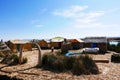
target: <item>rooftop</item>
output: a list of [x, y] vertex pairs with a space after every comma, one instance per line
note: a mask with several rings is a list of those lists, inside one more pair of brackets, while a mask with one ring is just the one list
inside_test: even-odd
[[30, 43], [30, 41], [24, 40], [10, 40], [11, 43], [16, 44], [23, 44]]
[[107, 43], [107, 38], [105, 37], [87, 37], [84, 39], [85, 43]]

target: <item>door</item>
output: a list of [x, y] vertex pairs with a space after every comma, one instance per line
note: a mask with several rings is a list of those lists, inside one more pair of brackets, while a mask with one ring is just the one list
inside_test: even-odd
[[17, 44], [17, 51], [20, 51], [20, 44]]
[[97, 43], [93, 43], [92, 46], [92, 48], [96, 48], [97, 47]]
[[62, 44], [60, 41], [58, 45], [60, 49], [61, 48], [61, 44]]

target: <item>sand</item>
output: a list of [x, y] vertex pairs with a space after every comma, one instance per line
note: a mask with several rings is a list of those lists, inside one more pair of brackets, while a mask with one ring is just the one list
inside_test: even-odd
[[[34, 50], [35, 51], [28, 51], [23, 53], [23, 56], [28, 58], [28, 63], [21, 65], [9, 66], [2, 64], [0, 64], [0, 75], [8, 75], [8, 76], [22, 78], [24, 80], [120, 80], [120, 63], [112, 63], [110, 60], [112, 54], [114, 54], [114, 52], [110, 52], [105, 54], [105, 55], [99, 54], [95, 55], [93, 54], [89, 55], [94, 59], [109, 59], [109, 63], [97, 63], [98, 69], [99, 67], [100, 74], [94, 75], [90, 74], [92, 75], [81, 75], [77, 76], [72, 74], [73, 73], [67, 72], [61, 73], [57, 73], [46, 70], [44, 70], [41, 68], [36, 68], [35, 66], [37, 65], [38, 61], [38, 51]], [[44, 53], [49, 52], [52, 50], [42, 50], [42, 54], [46, 54]]]

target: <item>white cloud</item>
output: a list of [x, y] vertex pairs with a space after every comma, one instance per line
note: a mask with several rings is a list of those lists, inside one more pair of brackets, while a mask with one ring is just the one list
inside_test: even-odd
[[119, 24], [111, 24], [113, 23], [109, 24], [105, 24], [98, 22], [89, 23], [85, 23], [73, 22], [74, 23], [70, 24], [72, 27], [77, 28], [97, 28], [95, 29], [99, 28], [98, 29], [107, 27], [106, 28], [108, 27], [111, 28], [115, 27], [116, 28], [120, 26]]
[[109, 13], [116, 12], [120, 12], [120, 8], [114, 8], [107, 11]]
[[71, 11], [76, 12], [82, 11], [88, 8], [88, 6], [81, 6], [77, 5], [75, 6], [71, 6]]
[[39, 22], [39, 20], [31, 20], [30, 22], [31, 24], [35, 24]]
[[31, 20], [30, 22], [32, 26], [39, 28], [42, 27], [44, 26], [41, 24], [40, 25], [40, 20]]
[[92, 22], [97, 20], [97, 19], [105, 14], [105, 12], [103, 11], [98, 11], [94, 12], [86, 13], [86, 14], [83, 19], [84, 20], [89, 21], [87, 22]]
[[[43, 25], [41, 25], [41, 23], [40, 19], [37, 18], [32, 20], [29, 22], [33, 27], [43, 27]], [[38, 14], [40, 15], [44, 14], [47, 10], [46, 8], [42, 8], [41, 10], [40, 8]], [[39, 17], [39, 16], [38, 15], [38, 17]]]
[[101, 26], [101, 24], [104, 25], [102, 23], [98, 22], [96, 21], [98, 21], [100, 17], [104, 16], [106, 12], [104, 11], [97, 11], [85, 12], [86, 9], [87, 11], [88, 6], [82, 6], [76, 5], [78, 6], [71, 6], [70, 8], [62, 10], [55, 10], [53, 13], [53, 15], [58, 16], [65, 17], [63, 18], [68, 18], [72, 19], [72, 22], [70, 22], [70, 25], [75, 27], [79, 28], [83, 27], [81, 28], [86, 27], [92, 27]]
[[57, 16], [61, 16], [69, 18], [73, 18], [80, 17], [84, 16], [84, 13], [80, 12], [88, 8], [88, 6], [81, 6], [75, 5], [77, 6], [72, 6], [69, 8], [65, 10], [56, 10], [52, 13]]
[[72, 27], [79, 28], [85, 28], [94, 27], [102, 25], [101, 23], [85, 23], [87, 24], [83, 23], [76, 23], [76, 22], [72, 24]]
[[75, 22], [84, 23], [89, 23], [99, 20], [97, 19], [105, 14], [105, 12], [103, 11], [95, 11], [97, 12], [92, 12], [84, 14], [84, 16], [79, 18], [79, 17], [73, 20], [77, 21]]
[[39, 28], [44, 26], [39, 24], [34, 26], [37, 27]]

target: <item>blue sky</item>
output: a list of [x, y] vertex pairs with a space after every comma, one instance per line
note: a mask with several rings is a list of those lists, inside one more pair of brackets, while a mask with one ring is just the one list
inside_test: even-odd
[[57, 36], [61, 36], [67, 38], [83, 38], [89, 36], [99, 36], [116, 37], [120, 37], [120, 0], [0, 0], [0, 38], [5, 40], [14, 39], [42, 39], [51, 38]]

